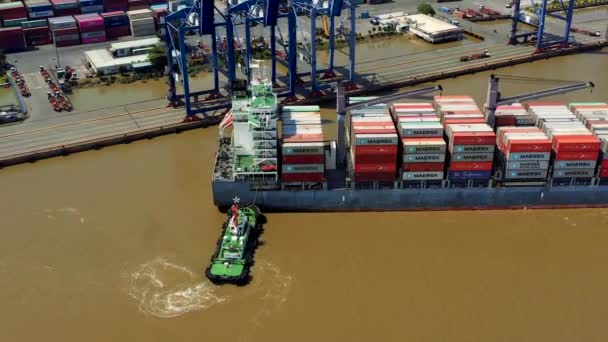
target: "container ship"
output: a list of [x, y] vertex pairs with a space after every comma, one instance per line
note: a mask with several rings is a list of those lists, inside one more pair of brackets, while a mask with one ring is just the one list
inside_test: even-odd
[[[223, 211], [237, 200], [244, 204], [254, 204], [266, 211], [367, 211], [600, 207], [608, 205], [608, 103], [516, 102], [480, 109], [471, 96], [434, 96], [432, 102], [391, 102], [371, 97], [350, 97], [349, 102], [353, 107], [344, 115], [338, 115], [338, 138], [336, 142], [324, 139], [319, 106], [283, 106], [280, 112], [270, 83], [259, 78], [249, 83], [236, 81], [233, 85], [231, 112], [220, 125], [220, 136], [212, 183], [214, 204]], [[228, 126], [232, 126], [232, 134], [223, 134]], [[358, 108], [356, 103], [372, 103]]]

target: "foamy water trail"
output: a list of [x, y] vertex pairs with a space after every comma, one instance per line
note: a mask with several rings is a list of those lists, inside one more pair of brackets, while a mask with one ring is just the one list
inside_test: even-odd
[[295, 280], [294, 276], [284, 273], [275, 265], [269, 262], [257, 262], [253, 274], [253, 284], [255, 295], [259, 297], [262, 302], [259, 308], [252, 317], [251, 321], [255, 327], [260, 326], [265, 318], [280, 311], [283, 304], [287, 301], [292, 285]]
[[224, 302], [229, 298], [217, 295], [215, 286], [207, 281], [201, 281], [203, 274], [197, 274], [185, 267], [174, 264], [162, 258], [157, 258], [140, 266], [137, 271], [131, 273], [129, 295], [139, 303], [139, 309], [144, 313], [158, 317], [175, 317], [192, 311], [203, 310], [211, 307], [216, 304]]

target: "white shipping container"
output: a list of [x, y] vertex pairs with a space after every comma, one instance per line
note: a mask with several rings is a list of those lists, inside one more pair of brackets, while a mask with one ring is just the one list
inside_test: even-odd
[[596, 160], [557, 160], [553, 162], [554, 169], [591, 169], [595, 168], [596, 164]]
[[283, 124], [286, 125], [317, 125], [321, 124], [321, 121], [316, 119], [299, 119], [295, 120], [283, 120]]
[[446, 142], [439, 138], [437, 139], [429, 140], [423, 139], [419, 140], [407, 139], [406, 141], [402, 141], [404, 154], [419, 153], [427, 154], [432, 153], [445, 153], [447, 146]]
[[316, 142], [312, 143], [282, 143], [282, 155], [318, 155], [324, 153], [324, 144], [321, 142]]
[[420, 122], [439, 122], [440, 120], [439, 118], [433, 115], [434, 116], [414, 116], [410, 117], [404, 116], [399, 116], [398, 119], [399, 123]]
[[444, 162], [445, 160], [445, 153], [433, 153], [429, 154], [404, 154], [403, 157], [403, 162], [406, 163], [417, 163], [440, 162]]
[[492, 145], [455, 145], [452, 149], [453, 154], [454, 153], [493, 153], [496, 146]]
[[506, 165], [506, 169], [511, 170], [511, 169], [522, 170], [533, 169], [546, 170], [549, 166], [549, 161], [543, 160], [531, 160], [527, 161], [507, 161]]
[[536, 160], [534, 161], [549, 160], [552, 153], [548, 152], [507, 152], [506, 157], [508, 161], [524, 161]]
[[389, 116], [385, 116], [387, 117], [353, 117], [351, 120], [352, 123], [363, 122], [381, 122], [392, 123], [393, 121], [391, 117]]
[[133, 20], [145, 18], [151, 18], [152, 16], [152, 11], [148, 9], [139, 9], [141, 10], [137, 10], [127, 11], [126, 13], [130, 20]]
[[452, 153], [451, 156], [451, 161], [454, 162], [478, 162], [493, 161], [494, 156], [493, 153]]
[[356, 134], [354, 141], [353, 139], [355, 145], [396, 145], [399, 141], [397, 134]]
[[443, 127], [440, 123], [430, 122], [422, 124], [412, 125], [405, 123], [400, 123], [400, 133], [402, 137], [443, 137]]

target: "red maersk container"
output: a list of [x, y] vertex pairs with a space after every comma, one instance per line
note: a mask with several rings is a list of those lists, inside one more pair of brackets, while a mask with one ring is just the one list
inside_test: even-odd
[[393, 163], [387, 163], [383, 164], [373, 163], [368, 164], [364, 163], [359, 164], [355, 164], [355, 181], [391, 181], [395, 180], [396, 174], [396, 161]]
[[574, 152], [595, 151], [599, 151], [600, 147], [600, 142], [598, 138], [594, 136], [590, 135], [564, 135], [560, 136], [554, 136], [553, 146], [556, 152]]
[[105, 11], [111, 12], [112, 11], [124, 11], [128, 10], [128, 1], [126, 0], [104, 0], [103, 3]]
[[450, 171], [491, 171], [492, 169], [493, 164], [490, 160], [490, 162], [461, 162], [451, 163], [450, 167]]
[[12, 2], [0, 4], [0, 18], [4, 20], [8, 20], [24, 18], [28, 18], [27, 12], [25, 7], [22, 2]]
[[23, 30], [25, 36], [26, 44], [29, 46], [37, 46], [51, 44], [52, 40], [48, 26], [43, 27], [39, 27], [26, 29]]
[[18, 51], [26, 49], [26, 44], [23, 29], [20, 27], [11, 27], [9, 28], [0, 28], [0, 50], [7, 51]]
[[426, 171], [431, 172], [435, 172], [444, 171], [445, 166], [444, 162], [424, 162], [420, 163], [402, 163], [402, 172], [422, 172]]

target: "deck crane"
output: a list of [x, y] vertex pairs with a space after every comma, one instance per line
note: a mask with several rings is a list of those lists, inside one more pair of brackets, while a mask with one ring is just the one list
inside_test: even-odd
[[[520, 76], [496, 75], [492, 74], [489, 78], [487, 97], [484, 107], [488, 123], [493, 129], [495, 126], [495, 112], [498, 105], [507, 105], [516, 102], [526, 101], [542, 97], [555, 95], [594, 87], [593, 82], [584, 82], [557, 80], [531, 78]], [[516, 81], [537, 82], [550, 82], [554, 83], [558, 82], [571, 84], [566, 85], [508, 97], [502, 97], [499, 88], [499, 79]]]
[[346, 159], [345, 126], [345, 115], [348, 110], [358, 109], [377, 104], [392, 102], [401, 99], [419, 96], [438, 91], [441, 92], [442, 88], [440, 85], [424, 87], [405, 92], [393, 94], [366, 101], [358, 102], [355, 104], [348, 104], [348, 101], [344, 85], [341, 82], [336, 85], [336, 98], [337, 102], [336, 106], [338, 127], [337, 126], [338, 136], [336, 156], [337, 167], [344, 167]]

